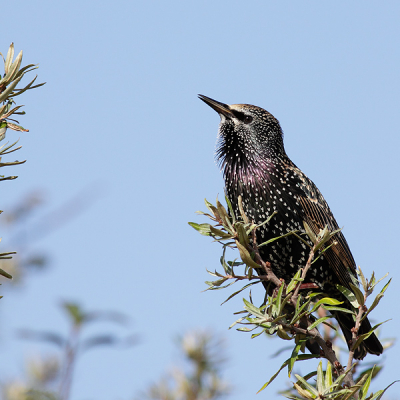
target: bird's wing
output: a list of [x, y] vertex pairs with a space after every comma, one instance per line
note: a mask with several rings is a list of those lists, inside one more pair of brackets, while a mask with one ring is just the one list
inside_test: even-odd
[[[351, 282], [350, 272], [354, 275], [356, 275], [356, 265], [346, 240], [342, 233], [343, 232], [337, 232], [328, 244], [335, 242], [337, 242], [327, 250], [326, 250], [324, 254], [329, 264], [335, 272], [341, 283], [344, 287], [349, 287], [349, 282]], [[333, 231], [339, 229], [338, 225], [326, 202], [318, 191], [319, 198], [310, 198], [306, 196], [299, 195], [298, 200], [303, 209], [305, 221], [310, 227], [313, 232], [317, 235], [321, 229], [324, 229], [326, 225], [330, 231]]]

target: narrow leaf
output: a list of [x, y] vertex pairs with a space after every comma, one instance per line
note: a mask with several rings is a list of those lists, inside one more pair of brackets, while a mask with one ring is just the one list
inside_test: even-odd
[[260, 264], [259, 266], [251, 257], [250, 254], [246, 248], [240, 243], [237, 241], [236, 240], [236, 244], [240, 254], [241, 258], [245, 264], [246, 264], [250, 267], [255, 268], [260, 268]]
[[222, 305], [238, 294], [252, 285], [259, 283], [261, 281], [255, 281], [257, 282], [252, 282], [244, 286], [239, 290], [233, 293], [222, 303], [220, 304]]
[[315, 303], [313, 307], [310, 311], [311, 312], [313, 312], [317, 310], [318, 307], [324, 304], [334, 306], [344, 303], [335, 299], [327, 297], [325, 297], [321, 299], [316, 303]]
[[314, 328], [328, 319], [332, 317], [333, 316], [325, 316], [323, 317], [322, 317], [315, 321], [309, 326], [307, 328], [308, 331], [312, 330]]
[[255, 306], [251, 303], [245, 299], [243, 297], [243, 301], [245, 305], [244, 307], [247, 311], [256, 316], [264, 317], [264, 315], [260, 310], [260, 309]]
[[[12, 279], [12, 275], [11, 275], [2, 269], [0, 267], [0, 275], [1, 275], [9, 279]], [[0, 257], [2, 258], [6, 258], [6, 257]], [[8, 257], [7, 258], [11, 258], [12, 257]]]
[[301, 277], [301, 273], [302, 271], [303, 270], [299, 269], [294, 276], [288, 285], [286, 289], [286, 293], [290, 293], [296, 286], [298, 282], [302, 281]]
[[243, 206], [242, 200], [242, 196], [239, 195], [238, 200], [238, 205], [240, 213], [242, 218], [245, 223], [249, 223], [250, 222], [244, 211]]
[[198, 224], [193, 222], [189, 222], [187, 223], [201, 234], [205, 236], [209, 236], [211, 235], [210, 224], [205, 223], [201, 224]]
[[317, 242], [317, 239], [314, 233], [309, 226], [304, 220], [303, 223], [306, 232], [309, 237], [314, 244]]
[[269, 381], [268, 381], [261, 387], [257, 393], [257, 394], [261, 392], [263, 390], [277, 377], [281, 370], [287, 366], [290, 360], [289, 358], [288, 360], [286, 360], [275, 374], [271, 377]]
[[353, 306], [353, 307], [358, 308], [359, 306], [359, 304], [356, 297], [352, 291], [340, 285], [336, 285], [337, 289], [348, 299]]
[[362, 318], [361, 321], [365, 319], [368, 315], [379, 303], [379, 301], [385, 296], [381, 293], [378, 293], [378, 294], [375, 298], [373, 302], [366, 313], [365, 312]]
[[399, 380], [397, 380], [388, 385], [384, 390], [380, 390], [377, 392], [369, 399], [367, 400], [380, 400], [385, 392], [390, 387], [395, 383], [399, 382]]
[[297, 374], [295, 374], [296, 378], [302, 383], [304, 387], [316, 396], [318, 396], [318, 391], [301, 376]]
[[372, 327], [370, 331], [366, 333], [359, 336], [356, 342], [353, 347], [353, 349], [355, 349], [366, 339], [373, 334], [376, 329], [381, 325], [384, 323], [388, 322], [390, 320], [387, 320], [385, 321], [375, 325], [376, 326]]
[[225, 200], [227, 204], [229, 212], [230, 212], [232, 219], [233, 223], [237, 222], [236, 221], [235, 214], [231, 203], [228, 197], [229, 196], [225, 196]]
[[364, 305], [364, 296], [360, 289], [356, 286], [353, 284], [349, 282], [350, 287], [353, 292], [355, 295], [358, 303], [362, 306]]
[[319, 393], [323, 393], [325, 391], [325, 387], [324, 376], [322, 365], [322, 361], [319, 362], [317, 369], [317, 389]]

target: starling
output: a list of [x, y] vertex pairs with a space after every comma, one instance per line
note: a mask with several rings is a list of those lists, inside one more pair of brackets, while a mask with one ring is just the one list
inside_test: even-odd
[[[221, 119], [219, 129], [219, 142], [217, 146], [216, 156], [224, 175], [226, 193], [236, 214], [239, 215], [238, 199], [241, 195], [244, 210], [247, 216], [257, 224], [264, 222], [273, 212], [277, 212], [270, 222], [257, 230], [257, 242], [261, 243], [292, 231], [304, 232], [304, 221], [316, 235], [327, 225], [330, 231], [336, 231], [339, 227], [326, 201], [316, 186], [286, 155], [283, 142], [283, 133], [278, 120], [272, 114], [261, 108], [246, 104], [228, 105], [199, 94], [200, 99], [220, 114]], [[323, 292], [344, 302], [342, 306], [353, 309], [350, 303], [336, 288], [337, 283], [350, 289], [351, 275], [356, 278], [356, 265], [346, 240], [341, 231], [334, 236], [336, 243], [314, 262], [308, 271], [304, 283], [314, 284]], [[308, 247], [294, 235], [289, 235], [259, 249], [262, 259], [271, 263], [271, 268], [278, 278], [289, 282], [299, 268], [305, 266], [309, 253]], [[355, 359], [363, 359], [367, 353], [379, 355], [383, 352], [382, 345], [373, 333], [356, 350], [354, 355]], [[354, 321], [350, 313], [336, 312], [334, 314], [344, 334], [347, 343], [351, 343]], [[359, 330], [360, 335], [372, 329], [368, 319], [364, 319]]]

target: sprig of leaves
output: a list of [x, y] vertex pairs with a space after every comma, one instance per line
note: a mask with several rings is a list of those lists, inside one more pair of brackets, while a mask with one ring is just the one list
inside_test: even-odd
[[[5, 57], [0, 53], [4, 63], [4, 74], [0, 78], [0, 141], [4, 140], [6, 136], [6, 132], [8, 128], [17, 131], [27, 132], [28, 130], [19, 125], [12, 117], [18, 115], [23, 115], [26, 113], [20, 110], [22, 105], [17, 106], [13, 98], [29, 90], [42, 86], [44, 83], [33, 85], [37, 76], [30, 82], [22, 88], [16, 88], [26, 74], [27, 73], [39, 67], [35, 65], [30, 64], [21, 68], [23, 54], [21, 50], [14, 60], [14, 46], [12, 42]], [[21, 146], [16, 147], [18, 140], [10, 145], [7, 143], [0, 146], [0, 168], [26, 163], [23, 161], [3, 162], [2, 159], [3, 156], [19, 150]], [[5, 253], [0, 253], [0, 259], [9, 259], [14, 252], [7, 252]], [[0, 175], [0, 181], [17, 179], [17, 176], [10, 176]], [[1, 268], [0, 275], [10, 279], [13, 277]]]
[[[240, 197], [238, 202], [239, 216], [235, 214], [227, 197], [227, 209], [217, 200], [216, 206], [205, 200], [209, 213], [197, 212], [210, 218], [213, 224], [188, 223], [201, 234], [211, 237], [224, 248], [220, 260], [224, 273], [207, 271], [217, 280], [205, 282], [208, 286], [207, 290], [218, 290], [226, 288], [239, 281], [245, 280], [247, 283], [228, 297], [225, 302], [231, 299], [251, 286], [260, 283], [271, 283], [268, 271], [264, 271], [266, 264], [256, 256], [259, 247], [269, 245], [273, 242], [289, 235], [294, 235], [310, 247], [310, 255], [306, 268], [300, 268], [288, 284], [275, 280], [276, 290], [267, 292], [272, 294], [265, 297], [263, 304], [257, 306], [253, 303], [250, 292], [249, 300], [243, 299], [243, 310], [234, 314], [244, 314], [228, 328], [236, 326], [238, 331], [251, 333], [251, 339], [261, 335], [276, 336], [284, 340], [294, 342], [294, 347], [290, 356], [268, 382], [264, 384], [260, 391], [266, 388], [284, 368], [288, 367], [288, 376], [290, 377], [296, 362], [321, 356], [312, 354], [304, 354], [307, 339], [323, 339], [316, 329], [323, 324], [329, 329], [336, 330], [337, 322], [332, 320], [334, 312], [343, 312], [352, 314], [355, 319], [365, 318], [377, 306], [388, 286], [390, 280], [376, 297], [368, 311], [364, 315], [360, 314], [360, 306], [364, 311], [365, 301], [380, 280], [376, 281], [374, 275], [367, 281], [360, 268], [358, 272], [364, 293], [360, 290], [356, 279], [350, 283], [351, 290], [340, 286], [338, 288], [353, 306], [353, 311], [340, 306], [343, 302], [316, 292], [299, 291], [307, 270], [322, 254], [335, 244], [334, 236], [339, 230], [332, 232], [326, 227], [316, 235], [305, 222], [303, 232], [294, 231], [257, 245], [255, 232], [262, 225], [269, 223], [275, 213], [261, 224], [254, 224], [245, 214]], [[327, 370], [323, 373], [321, 362], [316, 372], [303, 377], [296, 375], [298, 381], [294, 386], [303, 399], [319, 398], [340, 399], [361, 398], [367, 400], [381, 397], [365, 397], [374, 372], [382, 367], [375, 367], [364, 373], [355, 384], [352, 377], [353, 369], [352, 364], [345, 370], [336, 360], [334, 371], [340, 375], [335, 381], [332, 376], [332, 364], [328, 362]], [[241, 260], [226, 261], [226, 252], [228, 248], [237, 249]], [[367, 333], [358, 336], [352, 351], [375, 330], [381, 324], [377, 324]], [[312, 390], [306, 380], [317, 374], [317, 384]]]

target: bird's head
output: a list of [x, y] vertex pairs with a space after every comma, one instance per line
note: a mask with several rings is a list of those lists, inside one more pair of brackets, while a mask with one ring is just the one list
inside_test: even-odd
[[247, 104], [240, 104], [228, 105], [199, 94], [199, 98], [212, 108], [219, 113], [221, 119], [219, 129], [219, 143], [217, 149], [217, 158], [222, 167], [235, 164], [244, 167], [248, 165], [253, 165], [260, 161], [268, 161], [273, 162], [275, 158], [286, 156], [283, 144], [283, 133], [278, 120], [271, 114], [262, 108]]

